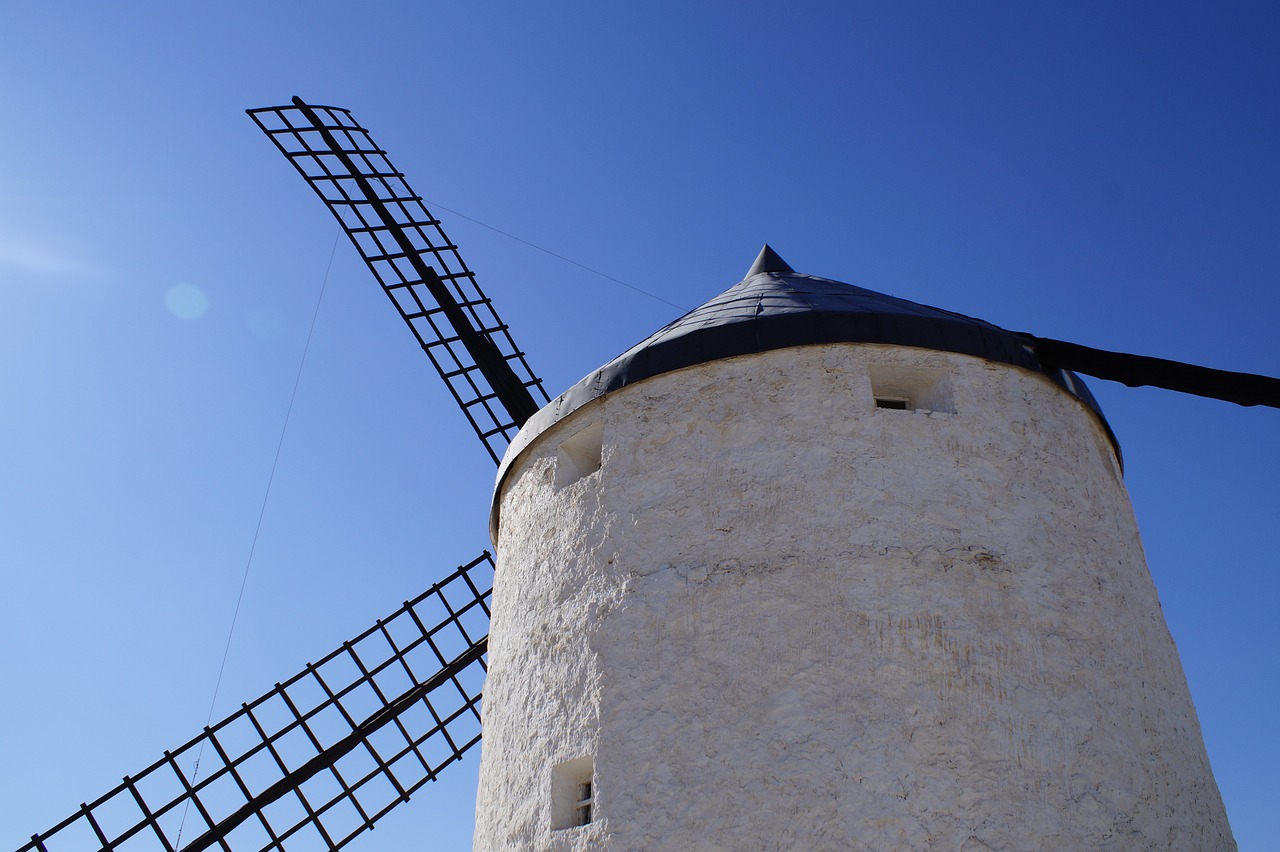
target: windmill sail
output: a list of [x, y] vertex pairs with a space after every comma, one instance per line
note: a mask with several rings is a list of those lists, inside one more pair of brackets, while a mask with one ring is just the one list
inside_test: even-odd
[[1185, 393], [1232, 402], [1244, 406], [1260, 405], [1280, 408], [1280, 379], [1259, 375], [1221, 370], [1153, 357], [1107, 351], [1067, 342], [1023, 334], [1045, 366], [1073, 371], [1096, 377], [1120, 382], [1130, 387], [1153, 386]]
[[254, 109], [246, 111], [324, 201], [415, 335], [496, 463], [521, 425], [549, 398], [489, 300], [435, 218], [366, 131], [345, 109], [308, 105], [295, 96], [292, 106]]
[[338, 850], [480, 742], [480, 701], [485, 669], [493, 561], [487, 551], [339, 648], [132, 777], [23, 846], [18, 852], [77, 850], [291, 850]]

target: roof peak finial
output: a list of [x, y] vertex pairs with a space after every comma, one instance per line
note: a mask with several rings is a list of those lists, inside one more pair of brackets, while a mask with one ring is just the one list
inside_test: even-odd
[[754, 275], [766, 272], [789, 273], [795, 271], [766, 243], [760, 251], [745, 277], [749, 278]]

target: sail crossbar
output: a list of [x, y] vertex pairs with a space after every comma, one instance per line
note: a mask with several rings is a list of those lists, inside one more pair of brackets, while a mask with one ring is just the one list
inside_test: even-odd
[[434, 365], [495, 463], [528, 417], [549, 399], [542, 385], [457, 250], [429, 210], [363, 127], [345, 109], [307, 104], [295, 97], [292, 105], [247, 110], [248, 115], [286, 157], [333, 214]]
[[336, 650], [164, 756], [20, 848], [18, 852], [69, 852], [73, 850], [237, 850], [337, 851], [480, 742], [481, 691], [485, 674], [493, 562], [487, 551]]

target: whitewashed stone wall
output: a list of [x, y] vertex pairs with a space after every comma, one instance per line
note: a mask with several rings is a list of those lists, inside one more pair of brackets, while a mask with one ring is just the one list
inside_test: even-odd
[[[475, 848], [569, 850], [1222, 849], [1234, 847], [1173, 641], [1165, 625], [1110, 444], [1092, 414], [1042, 376], [960, 355], [871, 345], [833, 345], [784, 350], [715, 362], [648, 380], [595, 402], [524, 449], [503, 487]], [[896, 366], [943, 371], [952, 414], [881, 410], [874, 406], [868, 374]], [[551, 766], [582, 757], [594, 759], [594, 823], [551, 830]], [[556, 490], [557, 445], [591, 423], [603, 423], [602, 468]]]

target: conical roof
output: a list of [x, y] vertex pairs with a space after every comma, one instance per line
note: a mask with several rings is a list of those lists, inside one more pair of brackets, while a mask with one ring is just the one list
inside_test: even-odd
[[720, 359], [803, 345], [847, 342], [889, 344], [953, 352], [1017, 366], [1046, 375], [1093, 410], [1110, 433], [1098, 405], [1082, 381], [1071, 372], [1043, 367], [1026, 340], [989, 322], [828, 279], [797, 273], [766, 244], [742, 281], [643, 340], [574, 385], [530, 418], [508, 452], [499, 481], [510, 461], [541, 432], [589, 402], [621, 388], [661, 374]]

